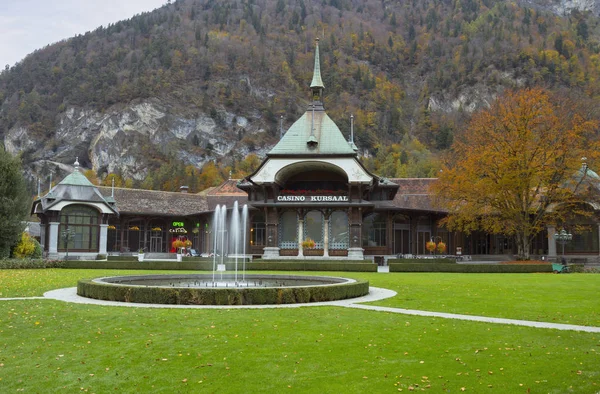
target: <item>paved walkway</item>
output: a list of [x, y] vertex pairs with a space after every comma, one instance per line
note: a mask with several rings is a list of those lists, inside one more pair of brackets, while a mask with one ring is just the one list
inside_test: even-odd
[[600, 333], [600, 327], [553, 323], [478, 316], [437, 312], [426, 311], [368, 305], [362, 303], [381, 300], [395, 296], [397, 293], [391, 290], [375, 287], [371, 287], [368, 295], [352, 299], [328, 302], [305, 303], [301, 304], [267, 305], [235, 305], [231, 306], [201, 305], [170, 305], [127, 303], [99, 300], [81, 297], [76, 294], [76, 287], [47, 291], [43, 297], [0, 298], [0, 301], [35, 299], [52, 299], [67, 302], [111, 306], [157, 308], [170, 308], [181, 309], [185, 308], [202, 309], [234, 309], [291, 308], [321, 306], [335, 306], [374, 311], [438, 318], [453, 319], [498, 324], [505, 324], [537, 328], [578, 331], [583, 332]]

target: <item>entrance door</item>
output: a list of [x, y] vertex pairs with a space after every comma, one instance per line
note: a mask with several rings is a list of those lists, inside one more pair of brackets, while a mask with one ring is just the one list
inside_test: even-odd
[[480, 232], [475, 232], [472, 237], [473, 241], [473, 254], [478, 255], [489, 254], [490, 250], [489, 249], [489, 245], [488, 234]]
[[150, 252], [162, 252], [162, 237], [160, 236], [151, 236], [150, 241]]
[[503, 235], [498, 235], [495, 237], [494, 254], [508, 254], [512, 253], [512, 239]]
[[394, 224], [394, 235], [393, 254], [411, 254], [410, 245], [410, 225], [404, 224]]

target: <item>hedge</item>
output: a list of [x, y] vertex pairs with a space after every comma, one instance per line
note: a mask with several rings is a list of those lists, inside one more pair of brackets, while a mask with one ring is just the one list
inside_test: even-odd
[[[288, 261], [284, 262], [270, 261], [259, 261], [246, 264], [246, 270], [258, 270], [303, 271], [339, 271], [362, 272], [377, 272], [377, 265], [371, 262], [333, 261]], [[226, 267], [229, 271], [229, 266]]]
[[328, 285], [329, 286], [264, 288], [260, 287], [236, 288], [196, 288], [152, 287], [117, 285], [95, 282], [89, 279], [78, 281], [77, 294], [84, 297], [112, 301], [139, 303], [197, 305], [251, 305], [300, 303], [332, 301], [358, 297], [368, 294], [369, 290], [369, 282], [364, 280], [358, 280], [354, 282]]
[[416, 263], [431, 264], [435, 263], [436, 264], [455, 264], [457, 260], [448, 258], [429, 258], [425, 259], [409, 258], [405, 258], [407, 259], [402, 258], [402, 259], [388, 259], [388, 265], [395, 264], [395, 263], [410, 264]]
[[391, 263], [389, 266], [389, 272], [445, 272], [468, 273], [524, 273], [547, 272], [553, 272], [551, 264], [508, 264], [504, 265], [490, 264], [474, 264], [430, 263]]
[[58, 260], [53, 260], [35, 259], [25, 258], [23, 259], [0, 259], [0, 269], [34, 269], [57, 268], [65, 268], [65, 262]]
[[100, 269], [113, 269], [144, 270], [212, 270], [212, 262], [187, 262], [165, 261], [146, 261], [140, 262], [136, 260], [111, 260], [103, 261], [75, 260], [65, 262], [65, 268]]
[[[361, 272], [377, 272], [377, 265], [373, 263], [362, 260], [358, 261], [339, 261], [293, 260], [291, 261], [262, 261], [246, 262], [245, 267], [246, 271], [261, 270], [286, 271], [338, 271]], [[144, 261], [142, 262], [127, 260], [93, 261], [76, 260], [65, 262], [65, 268], [110, 269], [133, 269], [156, 270], [192, 270], [213, 271], [213, 261], [184, 261], [180, 262], [170, 261]], [[226, 271], [232, 271], [235, 269], [235, 263], [226, 263]], [[238, 270], [241, 270], [244, 266], [243, 262], [238, 262]]]
[[107, 261], [138, 261], [138, 256], [113, 256], [109, 255], [108, 257], [107, 255]]

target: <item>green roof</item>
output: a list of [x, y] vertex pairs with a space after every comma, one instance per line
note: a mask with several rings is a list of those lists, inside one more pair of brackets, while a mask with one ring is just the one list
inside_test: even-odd
[[[356, 153], [337, 126], [323, 110], [306, 111], [288, 130], [279, 142], [268, 154], [268, 156], [283, 155], [351, 155], [355, 157]], [[311, 134], [312, 118], [314, 112], [314, 132]], [[316, 144], [312, 143], [308, 144], [309, 141], [316, 141]]]
[[84, 186], [96, 187], [77, 169], [63, 179], [59, 184], [65, 185]]

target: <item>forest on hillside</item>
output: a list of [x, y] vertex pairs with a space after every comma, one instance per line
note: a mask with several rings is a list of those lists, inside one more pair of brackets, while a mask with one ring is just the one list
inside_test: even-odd
[[[543, 87], [566, 94], [582, 103], [593, 117], [600, 90], [600, 28], [597, 16], [575, 11], [564, 17], [513, 2], [485, 0], [418, 0], [404, 1], [378, 0], [177, 0], [161, 8], [42, 48], [0, 73], [0, 138], [13, 127], [26, 127], [40, 139], [50, 140], [59, 114], [74, 106], [101, 110], [142, 99], [157, 98], [167, 101], [182, 114], [209, 113], [218, 126], [226, 127], [220, 110], [246, 115], [262, 123], [269, 132], [263, 141], [248, 139], [247, 146], [275, 144], [281, 115], [287, 128], [302, 114], [308, 102], [308, 85], [311, 79], [315, 38], [319, 37], [322, 74], [325, 86], [325, 107], [342, 131], [350, 130], [350, 115], [354, 114], [356, 142], [368, 168], [378, 174], [391, 177], [435, 177], [437, 157], [451, 146], [453, 135], [463, 129], [472, 112], [486, 105], [506, 88]], [[244, 174], [242, 168], [256, 159], [235, 162], [215, 156], [217, 179]], [[175, 173], [188, 164], [166, 156], [156, 158], [155, 169]], [[178, 186], [152, 180], [142, 186], [169, 190]], [[213, 180], [197, 185], [200, 189], [218, 181]], [[102, 182], [108, 174], [96, 174]]]

